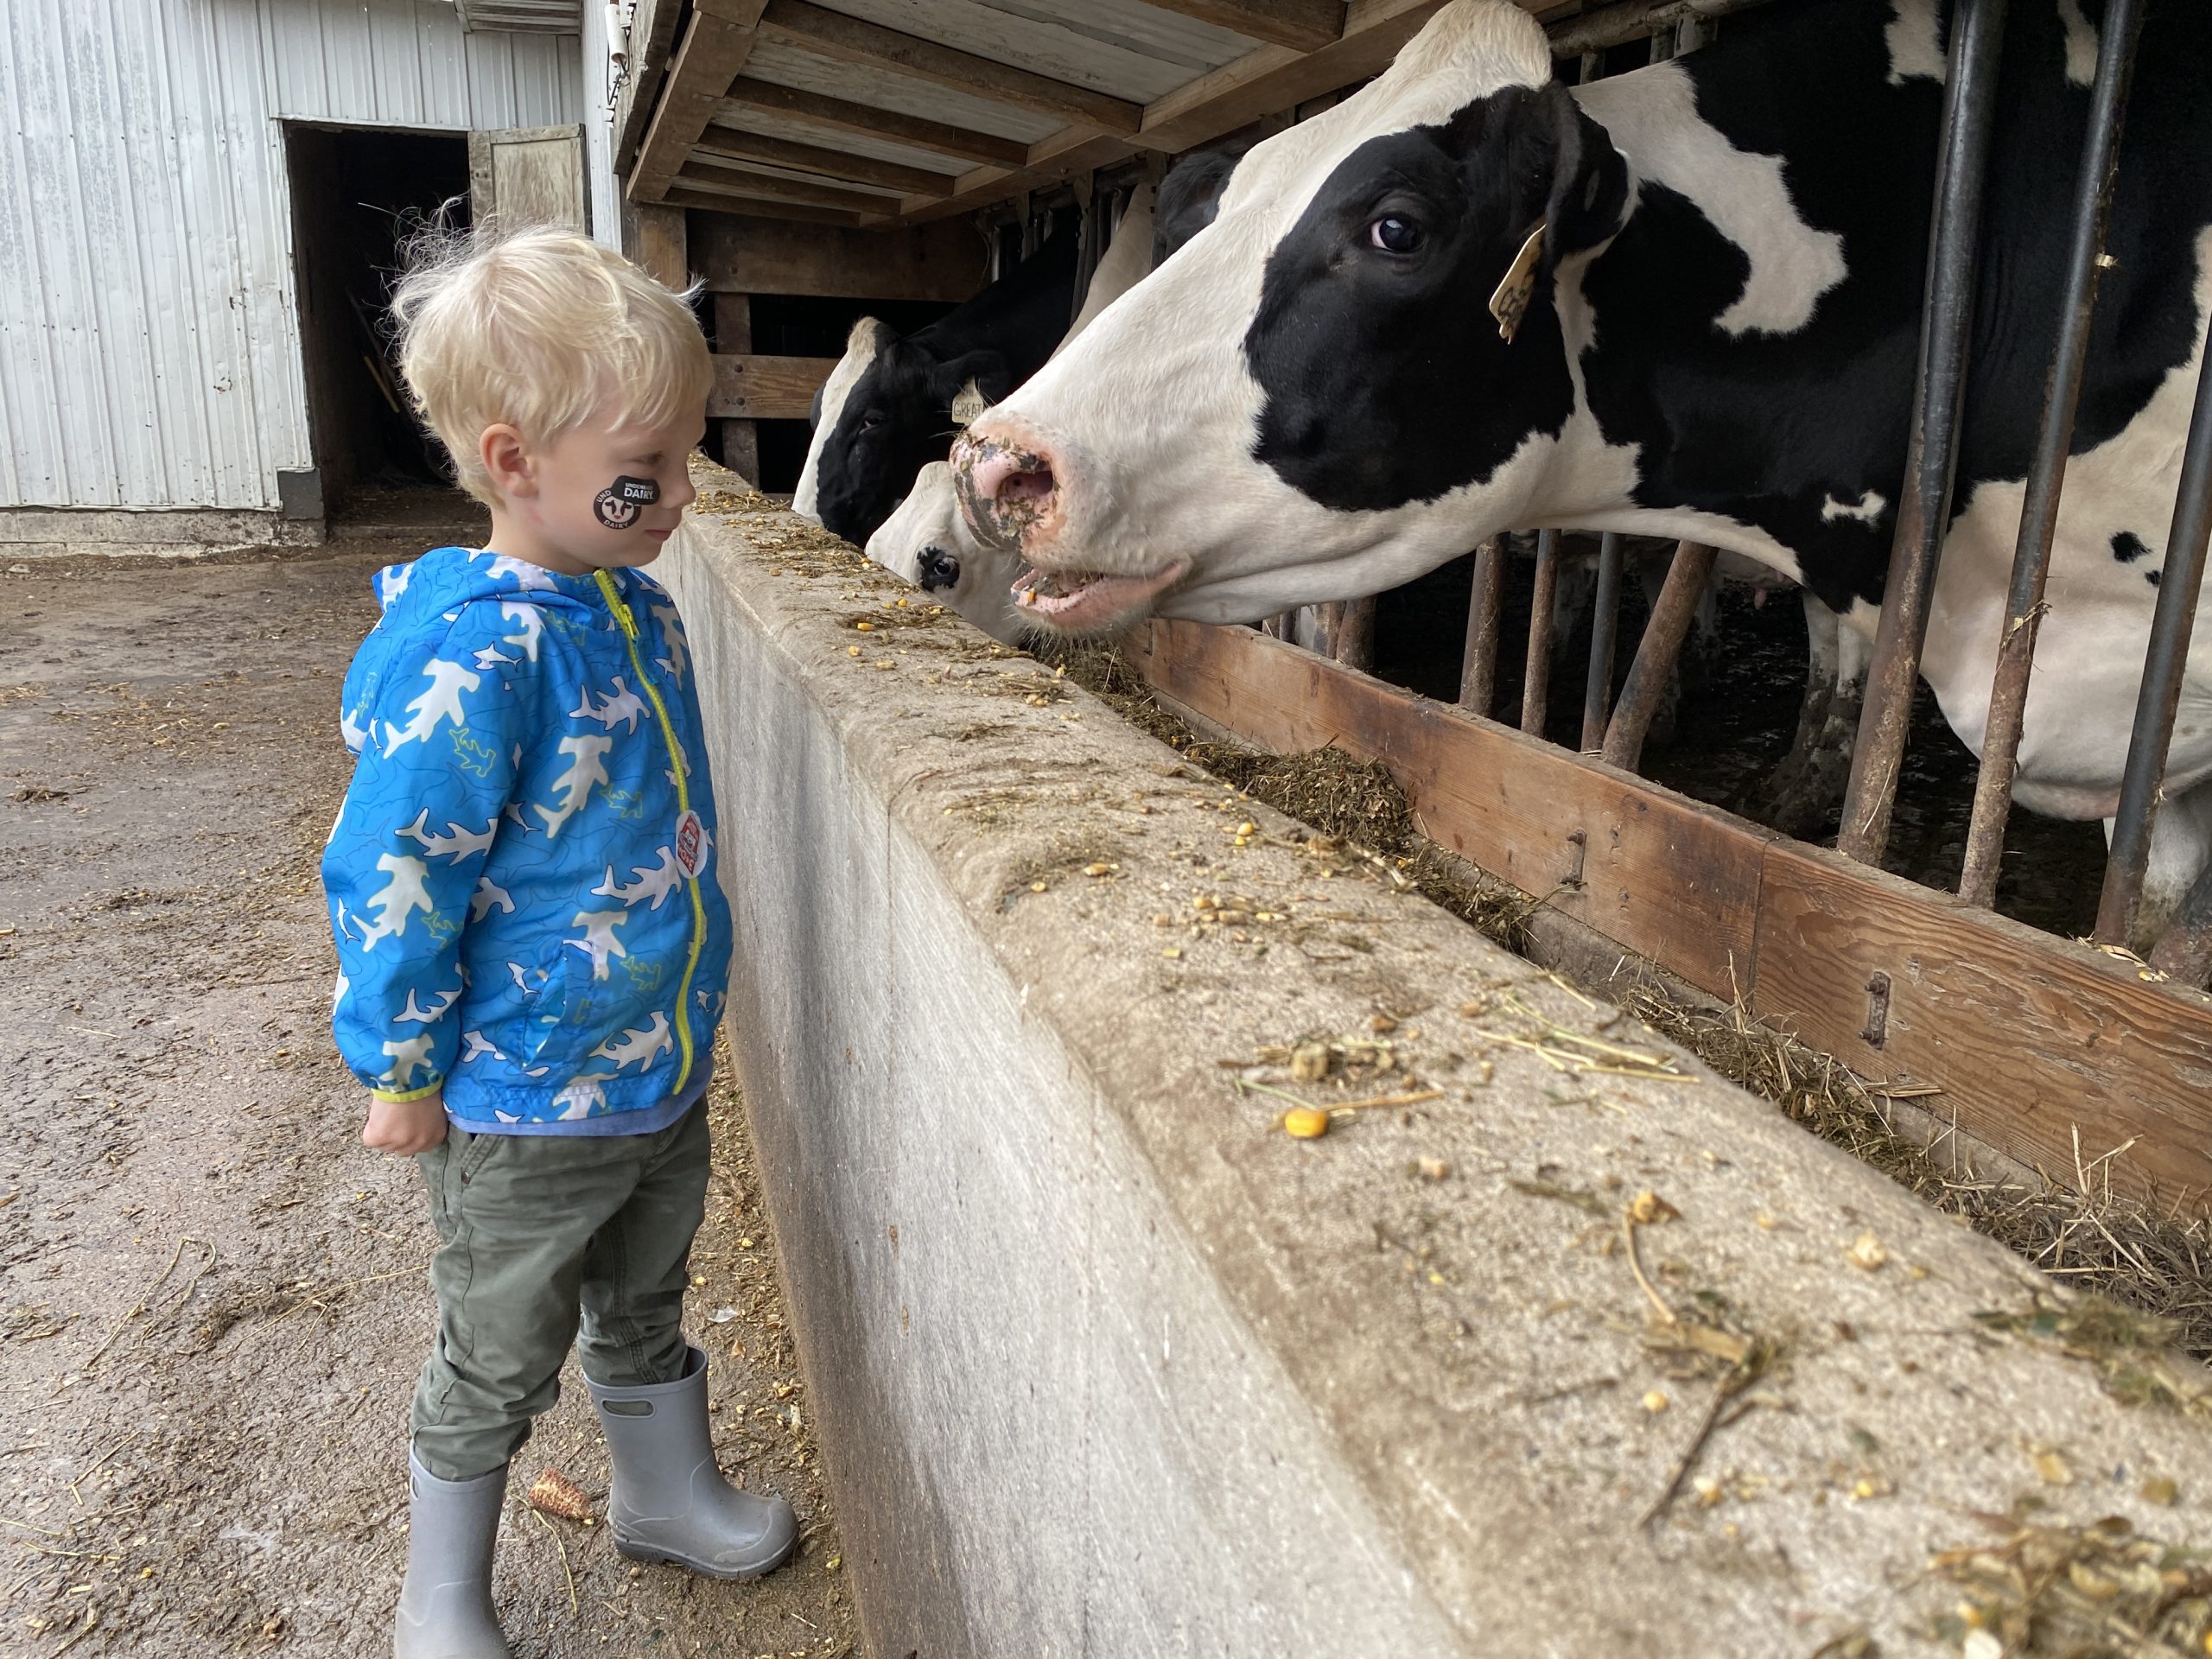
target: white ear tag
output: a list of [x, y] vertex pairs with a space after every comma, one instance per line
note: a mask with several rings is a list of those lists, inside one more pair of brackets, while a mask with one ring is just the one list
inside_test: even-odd
[[960, 427], [964, 428], [982, 415], [990, 406], [973, 379], [964, 384], [950, 407], [951, 416]]
[[1547, 219], [1540, 216], [1489, 301], [1489, 310], [1497, 321], [1501, 339], [1509, 344], [1515, 339], [1532, 298], [1535, 284], [1535, 268], [1541, 252], [1542, 239], [1547, 227]]

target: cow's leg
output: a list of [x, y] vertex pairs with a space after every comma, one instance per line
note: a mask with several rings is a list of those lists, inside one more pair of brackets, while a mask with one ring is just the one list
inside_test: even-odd
[[1808, 672], [1799, 723], [1790, 750], [1764, 783], [1753, 791], [1745, 806], [1749, 815], [1792, 836], [1806, 840], [1823, 832], [1847, 784], [1864, 694], [1870, 651], [1867, 642], [1808, 591], [1801, 590], [1808, 637]]
[[[2179, 976], [2187, 974], [2196, 950], [2182, 936], [2164, 940], [2171, 923], [2181, 922], [2183, 931], [2202, 930], [2212, 911], [2212, 895], [2200, 896], [2194, 890], [2212, 864], [2212, 785], [2201, 785], [2161, 800], [2153, 823], [2141, 898], [2128, 945], [2150, 957], [2163, 953], [2166, 959], [2157, 963]], [[2104, 821], [2108, 845], [2114, 821]]]

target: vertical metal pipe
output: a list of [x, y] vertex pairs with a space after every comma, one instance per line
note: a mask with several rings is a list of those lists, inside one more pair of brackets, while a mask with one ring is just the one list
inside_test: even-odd
[[1538, 531], [1535, 570], [1520, 723], [1522, 732], [1541, 738], [1547, 718], [1557, 579], [1560, 532], [1553, 529]]
[[1903, 493], [1838, 846], [1861, 862], [1879, 863], [1886, 846], [1941, 545], [1948, 523], [1974, 303], [1979, 229], [2007, 0], [1961, 0], [1954, 16], [1914, 415]]
[[1504, 598], [1505, 558], [1502, 537], [1493, 537], [1479, 544], [1475, 553], [1474, 578], [1463, 658], [1459, 706], [1478, 715], [1488, 716], [1493, 703]]
[[2212, 353], [2200, 376], [2151, 633], [2094, 934], [2101, 944], [2126, 944], [2133, 931], [2149, 855], [2154, 810], [2163, 780], [2202, 579], [2208, 537], [2212, 534]]
[[1983, 907], [1993, 904], [2040, 614], [2095, 304], [2099, 264], [2113, 186], [2129, 82], [2142, 21], [2142, 0], [2110, 0], [2102, 22], [2100, 56], [2076, 189], [2063, 306], [2036, 451], [2030, 468], [2005, 615], [1998, 646], [1990, 708], [1959, 891], [1963, 900]]
[[1601, 536], [1598, 576], [1592, 611], [1592, 638], [1585, 701], [1580, 750], [1592, 753], [1602, 747], [1609, 715], [1623, 564], [1622, 537], [1607, 531]]
[[1604, 734], [1601, 755], [1608, 763], [1633, 771], [1639, 763], [1642, 748], [1680, 659], [1681, 650], [1711, 578], [1718, 552], [1711, 546], [1684, 541], [1677, 545], [1661, 592], [1644, 629], [1618, 704]]

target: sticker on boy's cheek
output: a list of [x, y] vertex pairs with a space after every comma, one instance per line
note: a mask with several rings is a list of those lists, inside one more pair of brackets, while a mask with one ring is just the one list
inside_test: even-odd
[[635, 526], [644, 508], [658, 502], [661, 492], [657, 481], [620, 474], [608, 488], [599, 493], [594, 502], [594, 515], [608, 529], [623, 530]]

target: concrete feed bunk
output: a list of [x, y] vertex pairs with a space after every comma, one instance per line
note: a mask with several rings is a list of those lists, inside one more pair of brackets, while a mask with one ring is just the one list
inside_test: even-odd
[[[2185, 1363], [2152, 1363], [2163, 1402], [2127, 1408], [2106, 1391], [2111, 1369], [2009, 1330], [2055, 1296], [2048, 1281], [1605, 1006], [1585, 999], [1297, 825], [1225, 791], [1084, 696], [709, 468], [705, 499], [658, 567], [681, 600], [708, 710], [740, 943], [730, 1027], [871, 1645], [883, 1654], [1787, 1655], [1974, 1653], [1975, 1618], [1999, 1630], [2018, 1596], [1929, 1566], [1936, 1551], [2027, 1548], [1999, 1517], [2031, 1498], [2044, 1549], [2212, 1544], [2212, 1453], [2183, 1397], [2204, 1384]], [[1289, 1095], [1328, 1104], [1381, 1099], [1305, 1142], [1277, 1127]], [[2116, 1515], [2135, 1533], [2074, 1531]], [[2133, 1608], [2126, 1585], [2092, 1609]]]

